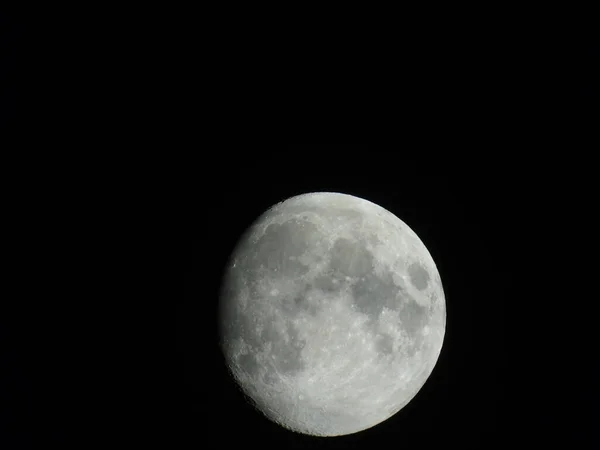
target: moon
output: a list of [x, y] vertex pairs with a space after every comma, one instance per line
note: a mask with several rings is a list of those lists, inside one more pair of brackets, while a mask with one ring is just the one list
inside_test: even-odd
[[337, 436], [355, 433], [372, 427], [388, 419], [413, 399], [431, 374], [442, 348], [446, 319], [445, 301], [440, 275], [429, 251], [411, 228], [392, 213], [368, 200], [341, 193], [319, 192], [295, 196], [273, 206], [256, 220], [238, 242], [230, 258], [224, 274], [219, 301], [219, 342], [229, 370], [235, 381], [258, 410], [271, 420], [292, 431], [315, 436]]

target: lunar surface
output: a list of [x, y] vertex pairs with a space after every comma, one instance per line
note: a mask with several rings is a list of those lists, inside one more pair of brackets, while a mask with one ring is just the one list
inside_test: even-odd
[[257, 409], [273, 421], [290, 430], [315, 436], [337, 436], [355, 433], [381, 423], [404, 407], [419, 391], [433, 370], [442, 348], [446, 320], [445, 301], [439, 273], [429, 252], [414, 231], [395, 215], [370, 201], [345, 194], [324, 192], [300, 195], [275, 205], [256, 220], [236, 246], [224, 275], [219, 308], [220, 344], [232, 376]]

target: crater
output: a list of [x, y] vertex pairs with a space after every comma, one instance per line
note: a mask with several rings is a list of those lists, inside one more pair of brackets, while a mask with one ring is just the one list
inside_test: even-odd
[[263, 382], [268, 385], [272, 386], [276, 384], [279, 380], [277, 376], [273, 367], [269, 366], [267, 370], [263, 376]]
[[246, 313], [242, 313], [235, 305], [227, 305], [220, 319], [220, 325], [221, 335], [226, 344], [238, 340], [244, 340], [250, 347], [259, 347], [261, 343], [260, 338], [256, 332], [257, 324], [257, 320], [253, 316]]
[[419, 290], [424, 290], [428, 285], [430, 278], [428, 271], [420, 264], [415, 262], [411, 264], [408, 268], [408, 273], [412, 284]]
[[237, 357], [237, 361], [238, 365], [242, 371], [246, 373], [250, 378], [258, 374], [260, 367], [256, 360], [255, 356], [252, 354], [242, 354]]
[[304, 366], [301, 356], [301, 352], [307, 342], [300, 338], [298, 332], [291, 322], [287, 322], [285, 332], [282, 332], [275, 327], [272, 317], [265, 317], [261, 322], [262, 328], [259, 333], [258, 322], [251, 317], [239, 313], [231, 317], [232, 321], [227, 328], [227, 339], [241, 339], [249, 346], [250, 352], [236, 357], [236, 362], [240, 369], [251, 376], [258, 375], [261, 366], [256, 358], [256, 353], [270, 344], [270, 351], [267, 356], [271, 361], [277, 372], [287, 374], [293, 374], [303, 370]]
[[285, 374], [292, 374], [301, 371], [305, 366], [301, 356], [301, 352], [307, 342], [300, 338], [296, 329], [291, 323], [287, 322], [285, 334], [276, 329], [271, 318], [266, 318], [264, 325], [260, 334], [260, 344], [259, 348], [266, 348], [270, 343], [270, 351], [267, 356], [277, 372]]
[[272, 342], [271, 352], [273, 363], [278, 372], [285, 374], [293, 374], [301, 372], [305, 368], [305, 364], [301, 357], [301, 352], [307, 342], [303, 339], [300, 339], [297, 331], [293, 325], [289, 323], [287, 325], [287, 336]]

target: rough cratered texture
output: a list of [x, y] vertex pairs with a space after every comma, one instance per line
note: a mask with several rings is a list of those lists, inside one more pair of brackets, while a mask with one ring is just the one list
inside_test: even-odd
[[323, 436], [350, 434], [371, 427], [393, 415], [415, 396], [433, 369], [441, 350], [445, 326], [445, 302], [439, 274], [429, 253], [415, 233], [402, 221], [384, 209], [363, 199], [336, 193], [316, 193], [294, 197], [271, 208], [254, 223], [237, 245], [224, 278], [220, 303], [221, 345], [232, 375], [259, 410], [272, 420], [294, 431]]

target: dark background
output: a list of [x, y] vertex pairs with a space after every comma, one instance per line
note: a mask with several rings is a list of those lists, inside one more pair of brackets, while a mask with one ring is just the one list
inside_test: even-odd
[[[81, 20], [35, 20], [0, 17], [0, 123], [5, 192], [7, 282], [16, 285], [2, 305], [0, 336], [0, 448], [13, 449], [73, 444], [73, 448], [150, 446], [164, 438], [166, 449], [238, 444], [298, 448], [362, 448], [386, 444], [428, 447], [504, 448], [508, 445], [563, 445], [588, 449], [598, 417], [595, 400], [597, 380], [596, 208], [597, 198], [597, 49], [587, 39], [571, 44], [563, 40], [507, 39], [503, 33], [477, 40], [467, 32], [415, 38], [401, 48], [383, 32], [367, 44], [362, 33], [339, 33], [309, 47], [301, 36], [286, 42], [229, 23], [215, 31], [191, 22], [132, 19], [108, 20], [97, 11]], [[358, 434], [336, 439], [317, 439], [284, 431], [253, 411], [228, 378], [216, 342], [215, 306], [222, 268], [239, 235], [266, 208], [295, 194], [327, 190], [362, 196], [393, 212], [418, 233], [434, 257], [443, 281], [448, 313], [445, 346], [432, 376], [412, 402], [390, 420]], [[310, 141], [358, 144], [290, 144]]]

